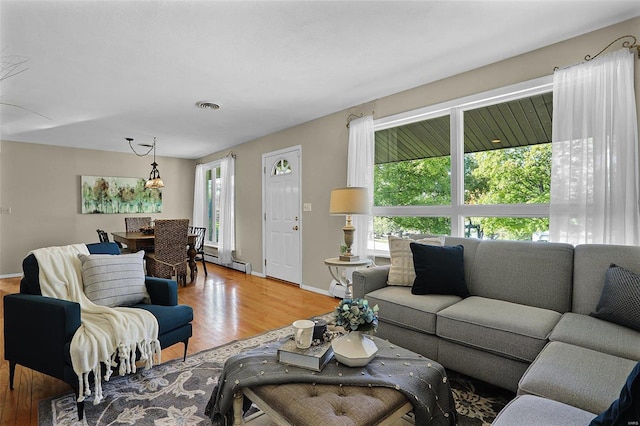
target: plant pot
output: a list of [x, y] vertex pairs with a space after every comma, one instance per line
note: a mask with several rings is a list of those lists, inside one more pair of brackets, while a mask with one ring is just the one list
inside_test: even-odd
[[345, 335], [337, 338], [332, 341], [332, 346], [336, 360], [342, 364], [351, 367], [359, 367], [367, 365], [376, 355], [379, 350], [373, 341], [365, 336], [361, 331], [353, 331]]

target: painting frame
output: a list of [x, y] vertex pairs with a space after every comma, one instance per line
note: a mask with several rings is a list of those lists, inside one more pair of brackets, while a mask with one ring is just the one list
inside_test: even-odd
[[111, 214], [162, 213], [162, 189], [151, 189], [145, 188], [146, 179], [136, 177], [121, 177], [99, 176], [82, 175], [80, 184], [81, 200], [81, 214]]

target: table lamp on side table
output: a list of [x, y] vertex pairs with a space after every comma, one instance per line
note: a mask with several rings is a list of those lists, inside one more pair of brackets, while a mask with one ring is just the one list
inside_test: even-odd
[[371, 215], [370, 203], [368, 195], [368, 189], [365, 187], [344, 187], [331, 190], [330, 207], [330, 215], [346, 215], [346, 224], [343, 228], [344, 236], [344, 240], [346, 247], [346, 252], [338, 257], [342, 261], [359, 261], [359, 256], [353, 254], [351, 247], [353, 243], [355, 228], [352, 223], [352, 215], [357, 214]]

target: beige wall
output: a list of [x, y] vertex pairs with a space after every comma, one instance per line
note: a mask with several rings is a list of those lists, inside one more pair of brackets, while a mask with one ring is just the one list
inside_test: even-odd
[[[124, 230], [124, 214], [81, 214], [80, 175], [142, 177], [149, 176], [151, 157], [138, 158], [132, 153], [117, 153], [85, 149], [66, 148], [35, 144], [1, 141], [0, 146], [0, 206], [11, 209], [11, 214], [0, 214], [0, 276], [22, 272], [21, 261], [30, 250], [46, 246], [98, 241], [96, 229], [101, 228], [111, 232]], [[193, 185], [195, 161], [158, 157], [158, 166], [166, 186], [163, 190], [163, 213], [149, 215], [155, 218], [191, 218], [193, 202]]]
[[[264, 271], [262, 264], [261, 175], [261, 158], [264, 153], [297, 145], [302, 145], [302, 203], [312, 203], [313, 211], [302, 214], [303, 265], [303, 286], [323, 291], [328, 289], [331, 278], [323, 262], [324, 258], [335, 256], [342, 237], [343, 218], [328, 216], [329, 195], [331, 188], [346, 185], [346, 163], [348, 140], [347, 118], [350, 113], [369, 114], [375, 110], [374, 118], [379, 118], [494, 89], [553, 74], [554, 66], [564, 67], [582, 61], [585, 54], [594, 54], [618, 37], [627, 34], [640, 35], [640, 17], [617, 25], [475, 70], [361, 105], [234, 147], [233, 151], [237, 153], [236, 169], [237, 201], [236, 215], [237, 225], [237, 247], [241, 249], [240, 259], [252, 263], [254, 272]], [[640, 66], [636, 61], [636, 100], [640, 106]], [[198, 162], [205, 162], [221, 158], [229, 150], [204, 157]]]
[[[329, 289], [330, 277], [322, 259], [335, 256], [342, 238], [343, 218], [328, 216], [330, 189], [346, 185], [346, 161], [348, 141], [347, 117], [350, 113], [369, 114], [375, 110], [375, 119], [552, 74], [554, 66], [565, 66], [579, 62], [587, 54], [594, 54], [616, 38], [626, 34], [640, 35], [640, 17], [574, 39], [446, 79], [364, 104], [236, 146], [232, 150], [237, 154], [236, 167], [236, 226], [237, 246], [241, 251], [240, 259], [251, 263], [254, 271], [262, 272], [261, 168], [262, 154], [297, 145], [302, 145], [302, 203], [312, 203], [313, 210], [302, 214], [303, 264], [303, 286], [323, 291]], [[2, 142], [0, 156], [0, 207], [12, 207], [12, 215], [0, 215], [0, 275], [20, 272], [20, 261], [29, 250], [40, 246], [96, 240], [95, 228], [102, 227], [110, 231], [123, 228], [123, 215], [80, 215], [79, 210], [79, 175], [131, 176], [148, 174], [148, 161], [131, 155], [18, 143]], [[164, 212], [154, 217], [191, 217], [194, 162], [159, 158], [159, 168], [168, 187], [163, 190]], [[636, 100], [640, 106], [640, 66], [636, 61]], [[202, 158], [197, 162], [205, 162], [220, 158], [229, 151], [225, 150]], [[40, 186], [40, 176], [46, 176], [46, 186]]]

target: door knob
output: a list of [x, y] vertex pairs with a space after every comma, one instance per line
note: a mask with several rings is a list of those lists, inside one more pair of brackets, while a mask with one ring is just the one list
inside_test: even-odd
[[297, 231], [299, 228], [297, 225], [292, 228], [292, 229]]

